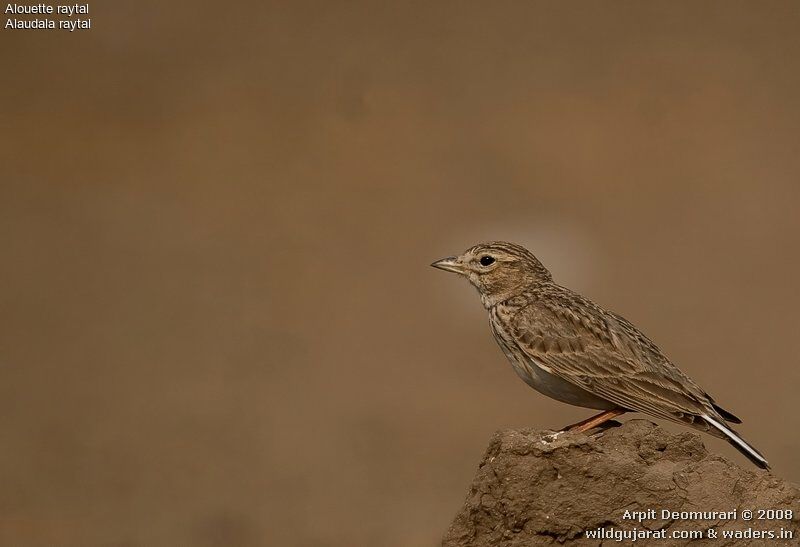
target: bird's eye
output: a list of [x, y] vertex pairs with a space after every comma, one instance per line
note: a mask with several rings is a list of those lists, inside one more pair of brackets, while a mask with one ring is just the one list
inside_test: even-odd
[[491, 256], [487, 255], [483, 255], [485, 256], [480, 257], [479, 261], [482, 266], [488, 266], [494, 263], [495, 259]]

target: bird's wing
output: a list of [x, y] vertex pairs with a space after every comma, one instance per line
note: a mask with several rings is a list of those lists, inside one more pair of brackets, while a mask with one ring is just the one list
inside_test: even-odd
[[550, 372], [580, 387], [625, 409], [705, 428], [703, 424], [695, 423], [695, 418], [704, 415], [719, 417], [713, 406], [713, 400], [696, 384], [667, 359], [656, 345], [624, 318], [605, 310], [574, 293], [566, 292], [519, 310], [510, 321], [510, 334], [521, 351], [535, 363]]

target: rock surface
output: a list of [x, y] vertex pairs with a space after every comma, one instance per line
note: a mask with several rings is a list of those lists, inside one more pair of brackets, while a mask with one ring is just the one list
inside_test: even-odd
[[[465, 502], [443, 539], [444, 547], [466, 546], [599, 545], [631, 545], [631, 536], [616, 540], [614, 534], [639, 532], [635, 545], [800, 545], [800, 488], [757, 468], [741, 468], [722, 457], [707, 453], [698, 435], [690, 432], [674, 435], [646, 420], [633, 420], [620, 427], [610, 428], [592, 435], [529, 430], [505, 430], [494, 434], [471, 486]], [[662, 510], [736, 512], [735, 518], [715, 514], [664, 516]], [[784, 510], [784, 514], [765, 514], [775, 520], [760, 520], [758, 510]], [[605, 533], [605, 537], [587, 538], [588, 533]], [[781, 537], [781, 530], [793, 532], [793, 538]], [[746, 510], [755, 511], [752, 520], [745, 520]], [[692, 533], [703, 538], [677, 537]], [[626, 510], [653, 513], [625, 514]]]

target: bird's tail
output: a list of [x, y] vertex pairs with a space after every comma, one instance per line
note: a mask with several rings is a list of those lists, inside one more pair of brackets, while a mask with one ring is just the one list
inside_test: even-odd
[[756, 449], [749, 444], [738, 434], [722, 422], [705, 414], [703, 419], [721, 433], [724, 438], [734, 447], [759, 467], [763, 469], [769, 469], [769, 464], [763, 455]]

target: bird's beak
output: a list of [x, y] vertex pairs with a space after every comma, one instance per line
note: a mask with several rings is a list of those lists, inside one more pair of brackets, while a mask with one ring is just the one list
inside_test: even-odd
[[431, 266], [435, 268], [443, 270], [460, 274], [464, 274], [465, 271], [461, 263], [457, 257], [448, 257], [432, 263]]

